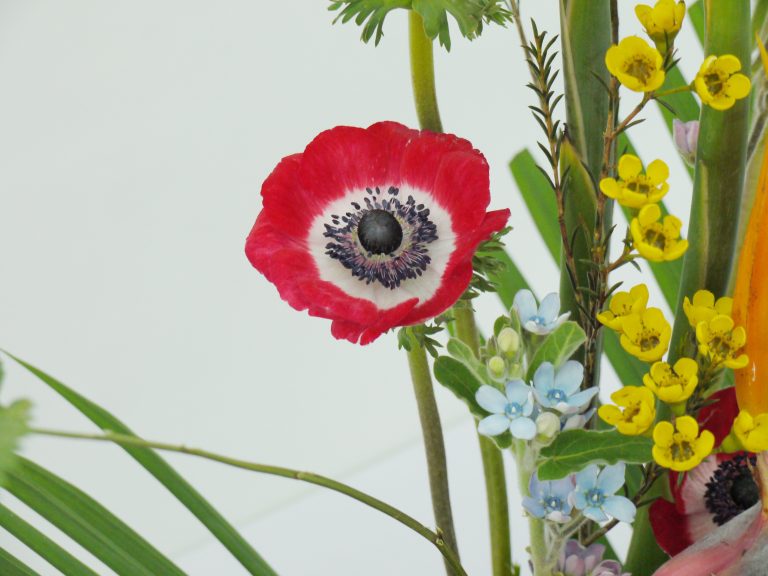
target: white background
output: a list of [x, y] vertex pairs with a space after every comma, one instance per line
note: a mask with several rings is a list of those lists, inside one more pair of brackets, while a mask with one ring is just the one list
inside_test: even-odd
[[[355, 25], [334, 25], [325, 1], [203, 0], [2, 0], [0, 12], [0, 345], [46, 370], [110, 410], [147, 438], [198, 446], [255, 461], [312, 470], [353, 483], [431, 523], [417, 419], [404, 357], [391, 334], [364, 348], [331, 339], [328, 322], [291, 310], [244, 258], [243, 242], [260, 208], [259, 186], [282, 156], [302, 150], [318, 131], [340, 124], [365, 126], [384, 118], [416, 125], [410, 93], [405, 12], [390, 15], [380, 47], [361, 44]], [[248, 536], [258, 550], [284, 575], [440, 574], [441, 558], [428, 543], [364, 506], [287, 480], [257, 476], [186, 457], [167, 458]], [[438, 95], [446, 129], [468, 138], [487, 155], [492, 169], [493, 207], [512, 207], [510, 250], [536, 290], [547, 293], [558, 286], [557, 272], [530, 222], [506, 167], [512, 156], [540, 136], [525, 106], [533, 101], [515, 32], [492, 27], [473, 44], [454, 34], [452, 52], [437, 52]], [[115, 447], [32, 437], [24, 442], [24, 453], [91, 493], [194, 575], [236, 575], [245, 573], [196, 521], [126, 455]], [[447, 437], [459, 536], [466, 567], [473, 576], [489, 573], [483, 487], [472, 423], [461, 403], [437, 390]], [[36, 425], [88, 432], [94, 427], [42, 384], [9, 363], [2, 399], [33, 398]], [[646, 161], [663, 156], [673, 167], [668, 206], [684, 217], [691, 187], [653, 109], [635, 134]], [[523, 3], [542, 29], [558, 31], [556, 1]], [[45, 575], [56, 572], [1, 530], [0, 543]], [[690, 78], [700, 58], [686, 23], [682, 68]], [[524, 562], [525, 526], [516, 501], [513, 505], [516, 560]], [[487, 327], [502, 310], [490, 296], [480, 305], [480, 318]], [[4, 493], [1, 498], [48, 533], [57, 533]], [[627, 4], [622, 33], [640, 33]]]

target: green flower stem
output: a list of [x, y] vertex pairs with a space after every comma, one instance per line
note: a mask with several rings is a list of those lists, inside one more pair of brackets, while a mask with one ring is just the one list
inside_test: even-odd
[[411, 73], [414, 99], [419, 123], [422, 129], [426, 129], [435, 132], [443, 132], [436, 95], [434, 70], [433, 47], [432, 41], [425, 33], [423, 20], [417, 12], [409, 10], [409, 30]]
[[[534, 576], [549, 576], [552, 572], [552, 566], [548, 566], [548, 559], [549, 553], [546, 538], [544, 521], [529, 514], [528, 517], [530, 541], [529, 552]], [[524, 449], [516, 451], [518, 455], [517, 462], [519, 488], [523, 496], [530, 496], [529, 482], [536, 469], [533, 456]]]
[[[514, 569], [512, 558], [511, 534], [505, 472], [502, 453], [492, 440], [478, 433], [485, 478], [490, 529], [493, 576], [510, 576]], [[479, 337], [473, 311], [469, 302], [460, 302], [453, 310], [457, 337], [471, 348], [475, 356], [479, 358]]]
[[229, 457], [208, 451], [185, 446], [147, 440], [134, 436], [114, 433], [96, 434], [79, 433], [39, 428], [30, 428], [29, 433], [53, 437], [108, 442], [124, 446], [134, 446], [184, 454], [220, 463], [229, 466], [254, 472], [282, 477], [320, 486], [344, 494], [383, 513], [411, 529], [436, 546], [446, 562], [458, 576], [468, 576], [461, 564], [458, 557], [438, 533], [432, 531], [407, 514], [376, 498], [345, 484], [317, 474], [287, 468], [256, 463]]
[[[490, 527], [493, 576], [509, 576], [513, 571], [507, 492], [502, 454], [492, 441], [479, 435], [486, 487]], [[423, 19], [412, 9], [409, 14], [410, 60], [414, 100], [420, 127], [435, 132], [443, 132], [436, 93], [434, 68], [433, 41], [425, 34]], [[474, 354], [479, 357], [479, 337], [473, 312], [469, 304], [463, 303], [453, 308], [457, 337], [471, 348]], [[433, 504], [438, 524], [444, 531], [449, 525], [454, 547], [457, 551], [452, 523], [442, 525], [438, 513], [440, 509], [447, 519], [451, 521], [451, 513], [447, 482], [442, 496], [442, 483], [430, 473], [430, 481], [433, 492]], [[420, 407], [427, 451], [428, 463], [432, 460], [439, 462], [440, 454], [430, 455], [430, 445], [426, 438], [436, 432], [426, 428], [424, 415]], [[442, 455], [442, 466], [446, 467], [441, 432], [439, 446], [434, 446]], [[416, 381], [412, 352], [409, 357], [415, 387]], [[427, 366], [426, 375], [429, 382], [429, 394], [433, 395]], [[422, 349], [419, 354], [426, 367], [426, 357]], [[439, 418], [437, 418], [437, 429], [439, 433]], [[450, 538], [446, 532], [446, 542]], [[427, 393], [425, 384], [423, 394]], [[434, 492], [437, 486], [439, 493]], [[417, 400], [419, 392], [417, 387]]]
[[[424, 348], [411, 334], [410, 341], [410, 349], [407, 353], [421, 425], [425, 447], [433, 509], [438, 532], [445, 543], [458, 556], [458, 550], [453, 521], [449, 490], [445, 450], [442, 429], [434, 392], [427, 356]], [[449, 575], [455, 574], [451, 565], [446, 557], [446, 567]]]

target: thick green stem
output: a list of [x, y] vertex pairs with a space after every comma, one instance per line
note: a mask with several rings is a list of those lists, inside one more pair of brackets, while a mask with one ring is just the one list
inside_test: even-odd
[[430, 130], [434, 132], [442, 132], [442, 125], [436, 97], [432, 40], [426, 35], [422, 18], [416, 11], [410, 10], [409, 17], [410, 57], [412, 82], [414, 99], [419, 123], [422, 129]]
[[[488, 438], [478, 434], [485, 478], [490, 529], [493, 576], [510, 576], [513, 572], [509, 511], [503, 455], [493, 441]], [[474, 314], [468, 302], [462, 302], [453, 309], [457, 337], [471, 348], [475, 356], [479, 358], [479, 336], [476, 326]]]
[[391, 517], [414, 531], [435, 545], [456, 574], [460, 576], [467, 576], [456, 554], [438, 534], [430, 530], [410, 516], [386, 503], [343, 483], [315, 474], [282, 467], [260, 464], [229, 457], [204, 450], [185, 446], [147, 440], [134, 436], [114, 433], [90, 434], [35, 428], [28, 431], [33, 434], [64, 438], [88, 440], [113, 443], [123, 446], [134, 446], [184, 454], [206, 459], [237, 468], [300, 481], [324, 487], [340, 493], [359, 501]]
[[[441, 424], [425, 349], [412, 337], [408, 358], [421, 425], [425, 447], [433, 509], [438, 531], [448, 547], [458, 555], [458, 550], [453, 521], [449, 490], [445, 449]], [[446, 567], [449, 574], [455, 573], [446, 558]]]
[[[700, 289], [707, 289], [719, 297], [727, 293], [733, 264], [736, 259], [738, 223], [742, 190], [745, 178], [748, 132], [748, 100], [744, 99], [736, 103], [732, 109], [723, 112], [704, 106], [701, 115], [689, 233], [690, 247], [686, 254], [668, 361], [672, 363], [681, 356], [694, 354], [696, 350], [687, 347], [689, 328], [687, 319], [682, 308], [682, 300]], [[750, 62], [750, 0], [706, 0], [706, 31], [705, 54], [734, 54], [744, 63]], [[635, 522], [625, 570], [637, 574], [650, 574], [667, 558], [656, 544], [645, 513], [639, 513]], [[662, 487], [669, 480], [663, 477], [658, 482]]]

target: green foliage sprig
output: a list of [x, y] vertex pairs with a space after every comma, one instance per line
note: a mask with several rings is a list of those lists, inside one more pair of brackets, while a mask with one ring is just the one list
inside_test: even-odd
[[388, 13], [396, 9], [412, 9], [422, 17], [426, 34], [433, 40], [437, 38], [442, 46], [450, 51], [451, 43], [448, 22], [449, 13], [458, 24], [460, 34], [471, 41], [480, 36], [486, 24], [497, 24], [503, 26], [511, 20], [511, 13], [505, 8], [503, 0], [331, 0], [329, 10], [339, 12], [333, 23], [340, 21], [344, 23], [354, 19], [355, 24], [363, 27], [361, 38], [366, 44], [372, 37], [377, 46], [383, 36], [383, 26]]

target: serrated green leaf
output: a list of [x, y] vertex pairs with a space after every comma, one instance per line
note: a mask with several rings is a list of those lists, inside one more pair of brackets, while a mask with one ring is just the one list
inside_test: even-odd
[[532, 380], [534, 374], [537, 368], [544, 362], [549, 362], [557, 367], [570, 358], [586, 340], [586, 335], [581, 327], [576, 322], [568, 321], [562, 324], [547, 336], [534, 354], [529, 366], [527, 375], [528, 381]]
[[542, 463], [537, 470], [540, 480], [549, 480], [558, 479], [579, 471], [591, 464], [614, 464], [620, 461], [637, 464], [649, 462], [652, 458], [653, 440], [644, 436], [625, 436], [614, 430], [601, 431], [577, 429], [565, 431], [556, 437], [553, 443], [541, 450]]
[[367, 43], [375, 34], [375, 45], [383, 38], [383, 26], [387, 15], [394, 9], [412, 9], [422, 17], [426, 34], [433, 40], [438, 39], [441, 45], [450, 50], [451, 43], [448, 20], [449, 13], [454, 18], [462, 35], [471, 40], [482, 34], [484, 23], [495, 23], [504, 26], [512, 16], [505, 6], [503, 0], [331, 0], [329, 11], [340, 11], [334, 22], [340, 21], [345, 23], [353, 19], [358, 26], [363, 26], [362, 40]]
[[16, 452], [18, 448], [20, 439], [27, 434], [30, 416], [31, 404], [28, 400], [18, 400], [7, 407], [0, 407], [0, 485], [4, 485], [8, 473], [13, 470], [17, 462]]

